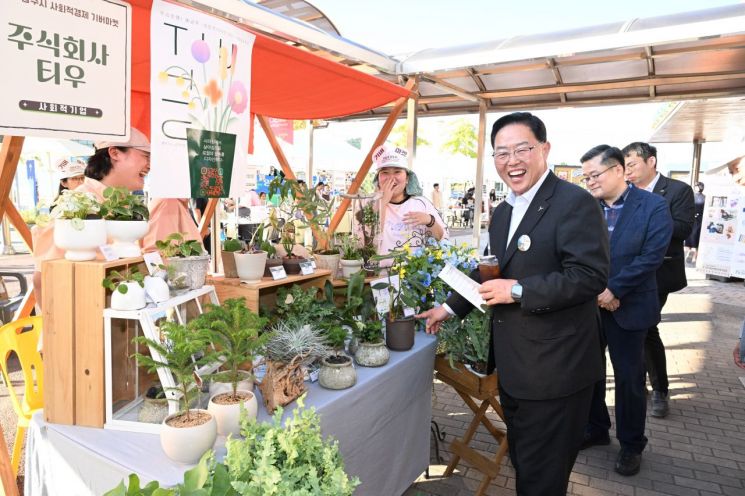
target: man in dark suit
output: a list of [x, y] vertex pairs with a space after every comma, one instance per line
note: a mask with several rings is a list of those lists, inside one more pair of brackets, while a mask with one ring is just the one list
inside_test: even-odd
[[[607, 345], [614, 371], [615, 391], [616, 433], [621, 446], [615, 465], [616, 472], [626, 476], [635, 474], [640, 470], [641, 454], [648, 442], [644, 434], [646, 411], [644, 345], [647, 329], [659, 323], [660, 313], [655, 272], [661, 265], [672, 234], [672, 220], [666, 203], [661, 197], [627, 184], [625, 180], [624, 156], [618, 148], [600, 145], [587, 152], [581, 159], [584, 182], [593, 196], [599, 200], [605, 216], [610, 240], [610, 275], [607, 288], [598, 296], [598, 304], [601, 308], [603, 353]], [[605, 379], [596, 383], [590, 417], [583, 448], [596, 444], [609, 444], [610, 419], [605, 401], [606, 388]]]
[[[480, 286], [480, 294], [492, 309], [491, 326], [490, 367], [499, 373], [500, 400], [505, 416], [511, 461], [516, 471], [518, 495], [565, 495], [570, 474], [582, 441], [589, 413], [593, 385], [604, 376], [600, 350], [597, 296], [606, 286], [609, 264], [607, 232], [598, 203], [585, 191], [575, 185], [558, 179], [546, 166], [550, 147], [543, 122], [529, 113], [512, 113], [495, 121], [491, 134], [496, 170], [512, 191], [507, 199], [495, 208], [489, 227], [490, 251], [499, 258], [503, 278], [484, 281]], [[474, 307], [458, 294], [453, 294], [444, 305], [420, 314], [426, 321], [427, 332], [437, 332], [441, 323], [455, 313], [461, 319]], [[481, 283], [478, 272], [474, 271], [470, 277]]]
[[[655, 147], [646, 143], [635, 142], [626, 146], [623, 150], [626, 162], [626, 178], [637, 187], [662, 196], [668, 204], [674, 224], [672, 237], [662, 265], [656, 272], [660, 309], [664, 307], [669, 294], [687, 287], [687, 281], [685, 273], [684, 242], [691, 232], [694, 224], [695, 210], [694, 195], [691, 187], [683, 182], [666, 177], [657, 171], [657, 151]], [[650, 414], [655, 417], [666, 417], [669, 411], [669, 384], [666, 365], [665, 347], [660, 337], [658, 326], [654, 325], [648, 330], [645, 342], [645, 358], [646, 366], [652, 388], [651, 409]]]

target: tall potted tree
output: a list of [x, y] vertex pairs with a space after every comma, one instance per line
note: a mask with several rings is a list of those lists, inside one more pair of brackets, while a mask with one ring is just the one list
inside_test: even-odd
[[207, 332], [191, 329], [174, 322], [165, 322], [159, 327], [164, 338], [163, 342], [142, 336], [135, 338], [136, 342], [148, 346], [154, 356], [138, 353], [134, 354], [139, 363], [147, 367], [149, 372], [154, 373], [161, 367], [167, 369], [172, 373], [177, 384], [176, 391], [180, 393], [185, 409], [165, 418], [162, 424], [160, 434], [161, 445], [168, 458], [181, 463], [196, 463], [205, 451], [213, 446], [217, 433], [217, 424], [214, 417], [206, 410], [190, 408], [193, 397], [199, 393], [195, 383], [195, 368], [211, 363], [215, 357], [209, 353], [204, 353], [208, 346], [210, 337]]
[[106, 229], [108, 237], [113, 240], [112, 247], [118, 257], [123, 258], [140, 256], [141, 250], [138, 241], [144, 237], [148, 229], [149, 211], [144, 201], [144, 196], [133, 194], [123, 187], [119, 188], [108, 187], [103, 191], [104, 200], [101, 206], [101, 215], [106, 221]]
[[212, 376], [213, 382], [228, 383], [228, 392], [210, 388], [213, 395], [210, 399], [208, 409], [216, 418], [219, 435], [239, 434], [240, 405], [244, 405], [248, 416], [255, 418], [257, 413], [257, 402], [253, 392], [253, 376], [250, 372], [239, 369], [244, 362], [253, 362], [258, 351], [270, 337], [267, 333], [260, 335], [266, 321], [247, 308], [245, 298], [226, 299], [221, 305], [207, 304], [205, 312], [189, 322], [188, 328], [208, 333], [210, 340], [217, 348], [217, 355], [222, 364], [223, 370]]

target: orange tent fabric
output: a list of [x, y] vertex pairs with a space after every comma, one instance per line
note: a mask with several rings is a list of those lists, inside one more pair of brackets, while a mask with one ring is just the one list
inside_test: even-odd
[[[263, 116], [294, 120], [332, 118], [358, 113], [384, 105], [400, 97], [409, 97], [411, 93], [404, 88], [358, 71], [246, 29], [256, 35], [252, 58], [251, 112]], [[132, 53], [132, 125], [149, 135], [150, 123], [149, 90], [150, 84], [150, 11], [153, 0], [129, 0], [133, 8]]]

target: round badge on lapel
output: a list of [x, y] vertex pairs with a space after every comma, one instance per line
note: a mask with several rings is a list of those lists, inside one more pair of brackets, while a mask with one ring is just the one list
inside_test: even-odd
[[529, 236], [527, 235], [522, 235], [518, 238], [517, 245], [518, 249], [523, 252], [529, 250], [529, 249], [531, 245], [531, 240]]

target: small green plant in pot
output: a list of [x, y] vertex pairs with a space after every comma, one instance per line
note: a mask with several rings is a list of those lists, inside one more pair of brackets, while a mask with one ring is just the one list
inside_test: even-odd
[[[211, 397], [208, 410], [216, 416], [219, 435], [239, 434], [239, 424], [240, 406], [243, 404], [249, 416], [255, 417], [257, 413], [257, 402], [253, 392], [253, 375], [248, 371], [241, 370], [241, 366], [247, 362], [253, 362], [258, 351], [264, 346], [270, 335], [260, 333], [266, 321], [247, 308], [245, 298], [226, 299], [221, 305], [206, 304], [206, 312], [189, 322], [188, 328], [208, 333], [211, 342], [216, 346], [218, 358], [222, 363], [223, 370], [212, 376], [213, 384], [217, 387], [210, 387]], [[227, 393], [220, 384], [228, 385]]]
[[354, 274], [362, 270], [363, 261], [363, 257], [359, 247], [359, 237], [349, 234], [339, 235], [339, 244], [341, 252], [341, 258], [340, 262], [342, 271], [342, 275], [345, 279], [349, 279]]
[[104, 200], [101, 206], [101, 215], [106, 221], [107, 236], [112, 240], [112, 248], [119, 258], [135, 257], [140, 256], [141, 250], [138, 241], [144, 237], [148, 229], [149, 211], [142, 195], [135, 195], [125, 188], [118, 188], [108, 187], [103, 192]]
[[[95, 259], [98, 247], [105, 244], [107, 240], [105, 222], [100, 215], [100, 204], [92, 193], [64, 190], [54, 202], [50, 217], [54, 219], [54, 244], [64, 250], [66, 259], [73, 261], [85, 261]], [[44, 222], [38, 218], [36, 223], [43, 227]]]
[[449, 361], [451, 368], [456, 368], [455, 363], [463, 363], [475, 373], [481, 375], [486, 375], [491, 334], [489, 314], [475, 311], [468, 314], [465, 319], [450, 319], [443, 324], [437, 336], [438, 342], [438, 353], [444, 353]]
[[324, 336], [325, 342], [331, 351], [331, 355], [322, 359], [318, 379], [321, 386], [325, 388], [337, 390], [349, 388], [356, 384], [357, 375], [355, 370], [352, 365], [352, 359], [343, 352], [347, 337], [347, 332], [341, 324], [335, 323], [327, 326], [324, 330]]
[[204, 353], [208, 349], [210, 336], [207, 332], [196, 330], [174, 322], [164, 322], [159, 326], [164, 341], [155, 340], [142, 336], [135, 338], [135, 342], [149, 347], [150, 355], [138, 353], [134, 355], [140, 364], [144, 365], [153, 374], [160, 368], [164, 368], [172, 374], [177, 385], [175, 388], [165, 388], [167, 393], [173, 391], [179, 393], [183, 401], [184, 410], [169, 416], [163, 421], [160, 435], [162, 447], [168, 457], [181, 463], [196, 463], [205, 451], [211, 448], [217, 436], [217, 425], [213, 416], [205, 410], [193, 410], [189, 407], [193, 398], [199, 391], [196, 385], [195, 369], [213, 362], [215, 358], [211, 353]]
[[223, 265], [223, 273], [226, 278], [238, 278], [235, 259], [235, 253], [242, 251], [244, 248], [244, 243], [238, 239], [228, 239], [222, 243], [221, 257]]
[[112, 292], [111, 301], [111, 308], [117, 310], [136, 310], [146, 307], [146, 297], [144, 287], [144, 275], [140, 273], [136, 268], [132, 270], [126, 270], [122, 273], [116, 270], [110, 271], [102, 281], [102, 286]]
[[249, 282], [257, 282], [261, 280], [264, 275], [268, 253], [260, 248], [264, 239], [264, 231], [266, 223], [260, 223], [252, 236], [245, 249], [235, 253], [235, 259], [237, 275], [242, 281]]
[[364, 285], [364, 277], [363, 273], [356, 273], [349, 282], [347, 300], [343, 309], [343, 322], [350, 326], [357, 346], [354, 352], [355, 361], [360, 365], [370, 367], [382, 366], [388, 362], [390, 355], [383, 338], [382, 324], [375, 310], [375, 302], [370, 287]]
[[[172, 233], [163, 240], [156, 241], [156, 246], [162, 256], [166, 258], [168, 265], [173, 267], [174, 277], [179, 278], [185, 277], [189, 289], [199, 289], [204, 285], [209, 264], [209, 255], [204, 254], [203, 246], [201, 240], [186, 240], [183, 233]], [[171, 280], [171, 275], [169, 272], [169, 283]]]
[[[393, 263], [388, 270], [388, 283], [382, 282], [374, 284], [372, 289], [389, 291], [389, 309], [386, 316], [386, 343], [389, 348], [396, 351], [407, 351], [413, 347], [415, 334], [416, 322], [413, 316], [415, 312], [418, 302], [416, 293], [410, 288], [405, 279], [406, 273], [405, 264], [407, 253], [403, 251], [394, 251], [387, 255], [373, 257], [377, 260], [392, 259]], [[397, 276], [398, 280], [397, 285], [392, 278]], [[410, 315], [406, 315], [408, 309]]]

